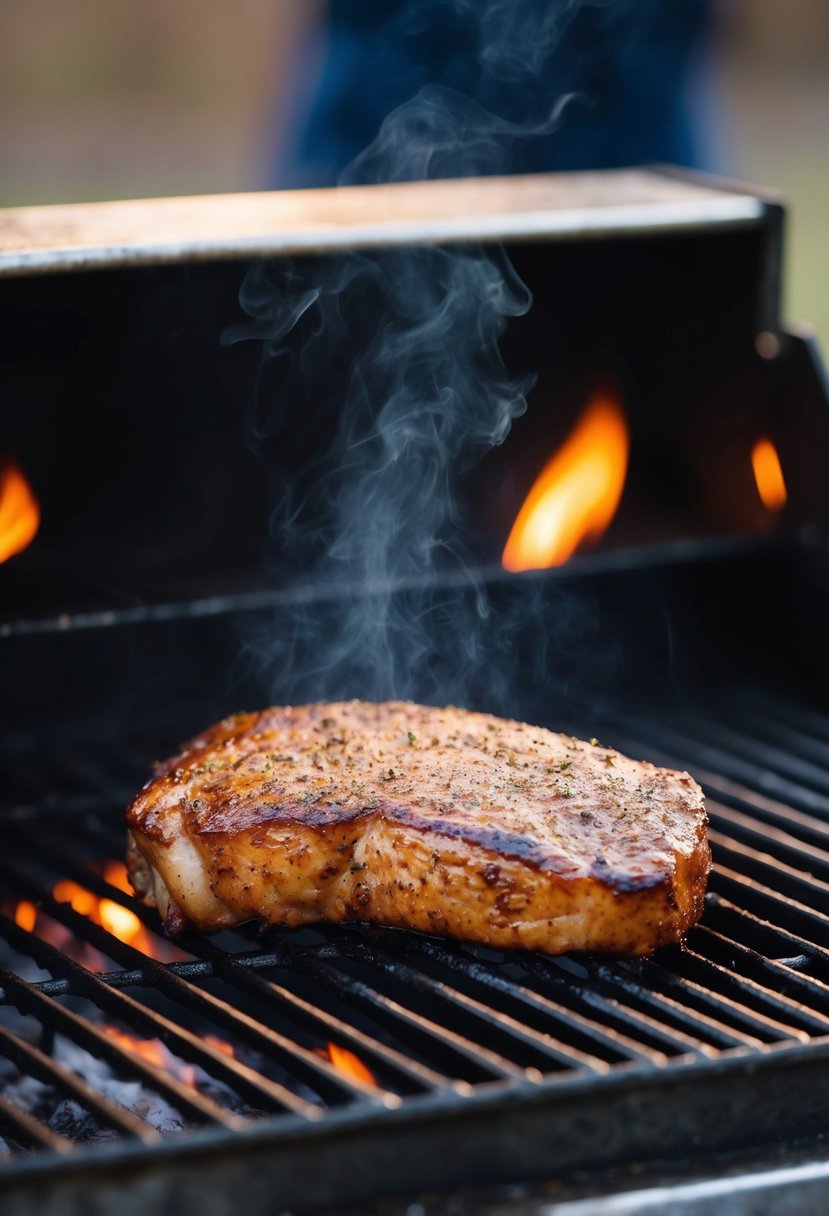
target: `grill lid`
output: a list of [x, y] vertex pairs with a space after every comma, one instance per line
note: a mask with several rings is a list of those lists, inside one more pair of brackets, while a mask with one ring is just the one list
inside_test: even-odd
[[759, 224], [778, 201], [769, 195], [763, 200], [753, 191], [685, 177], [681, 180], [653, 170], [611, 170], [474, 180], [434, 181], [266, 193], [15, 208], [0, 212], [0, 276], [118, 266], [329, 251], [369, 246], [539, 236], [560, 239], [715, 226], [740, 227]]

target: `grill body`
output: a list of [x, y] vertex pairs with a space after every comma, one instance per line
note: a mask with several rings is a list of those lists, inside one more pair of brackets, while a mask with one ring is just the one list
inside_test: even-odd
[[[41, 547], [0, 569], [8, 610], [2, 625], [4, 766], [10, 778], [2, 803], [0, 875], [0, 1131], [10, 1150], [0, 1169], [4, 1211], [225, 1210], [228, 1196], [254, 1210], [363, 1200], [391, 1189], [444, 1188], [686, 1159], [815, 1136], [828, 1126], [829, 729], [822, 640], [827, 404], [813, 345], [778, 324], [780, 207], [740, 189], [642, 174], [479, 188], [434, 183], [393, 198], [379, 189], [264, 200], [29, 212], [0, 221], [0, 295], [9, 320], [4, 372], [14, 453], [34, 471], [58, 470], [44, 516], [58, 519]], [[467, 703], [615, 744], [630, 754], [690, 769], [707, 788], [715, 866], [704, 916], [686, 946], [644, 961], [506, 955], [390, 930], [338, 929], [257, 935], [255, 927], [164, 948], [154, 915], [112, 882], [104, 865], [123, 851], [122, 807], [156, 758], [214, 718], [247, 703], [373, 694], [372, 673], [353, 671], [347, 687], [307, 687], [238, 659], [242, 639], [295, 629], [298, 608], [315, 627], [297, 647], [336, 627], [344, 599], [389, 597], [397, 617], [418, 619], [439, 594], [486, 598], [492, 623], [514, 618], [508, 673], [497, 685], [466, 679]], [[697, 454], [718, 437], [770, 426], [796, 478], [785, 523], [766, 531], [714, 494], [703, 513], [693, 495], [658, 498], [643, 456], [640, 515], [631, 509], [606, 549], [542, 575], [508, 576], [496, 568], [498, 526], [474, 477], [464, 490], [477, 569], [391, 589], [313, 584], [300, 563], [261, 579], [262, 508], [273, 480], [301, 462], [309, 434], [264, 460], [254, 479], [231, 405], [255, 377], [257, 358], [217, 355], [250, 254], [295, 259], [301, 275], [359, 248], [380, 262], [404, 248], [503, 239], [533, 289], [539, 314], [504, 337], [512, 363], [523, 368], [553, 332], [570, 357], [561, 399], [577, 402], [592, 360], [623, 384], [641, 446]], [[194, 462], [246, 487], [236, 513], [209, 515], [215, 563], [193, 551], [192, 489], [167, 497], [202, 393], [211, 420]], [[561, 420], [537, 408], [526, 438], [487, 469], [506, 483], [534, 445], [560, 437]], [[68, 384], [80, 439], [43, 443], [58, 413], [57, 385]], [[102, 486], [71, 498], [74, 465], [61, 469], [66, 450], [86, 459], [84, 486], [103, 467]], [[146, 937], [119, 940], [100, 900], [130, 912]], [[331, 1043], [359, 1056], [374, 1081], [335, 1068]], [[656, 537], [642, 537], [641, 516], [662, 502], [668, 521]], [[437, 621], [429, 645], [449, 674], [454, 657]], [[66, 898], [67, 880], [98, 901], [94, 918]], [[101, 562], [79, 567], [93, 517]], [[153, 541], [169, 520], [165, 552], [145, 544], [140, 503]], [[200, 368], [175, 409], [182, 363]], [[537, 353], [542, 387], [562, 361]], [[167, 1049], [160, 1065], [135, 1049], [152, 1040]], [[173, 1111], [148, 1118], [144, 1093]], [[435, 699], [428, 684], [406, 691]]]

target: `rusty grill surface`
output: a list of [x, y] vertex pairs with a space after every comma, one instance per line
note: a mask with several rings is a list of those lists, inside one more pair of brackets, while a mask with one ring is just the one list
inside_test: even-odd
[[[105, 878], [102, 864], [122, 854], [121, 807], [157, 743], [85, 747], [67, 737], [34, 754], [30, 740], [7, 741], [6, 768], [12, 779], [0, 849], [0, 1134], [3, 1138], [0, 1193], [25, 1194], [26, 1179], [90, 1164], [125, 1169], [174, 1145], [215, 1156], [235, 1147], [309, 1145], [360, 1132], [366, 1153], [378, 1126], [423, 1138], [423, 1120], [438, 1128], [447, 1117], [464, 1136], [465, 1116], [507, 1126], [517, 1101], [535, 1114], [536, 1152], [528, 1136], [512, 1167], [537, 1174], [636, 1151], [640, 1130], [617, 1125], [601, 1144], [552, 1139], [540, 1113], [567, 1115], [585, 1132], [600, 1126], [622, 1094], [632, 1104], [667, 1082], [673, 1105], [660, 1116], [705, 1147], [708, 1128], [721, 1139], [726, 1112], [733, 1144], [774, 1135], [776, 1077], [788, 1077], [788, 1113], [776, 1136], [804, 1133], [819, 1114], [811, 1102], [792, 1110], [799, 1075], [817, 1090], [829, 1060], [829, 716], [784, 700], [736, 694], [709, 711], [550, 724], [593, 735], [638, 756], [689, 767], [707, 789], [714, 865], [704, 916], [686, 944], [643, 961], [501, 953], [399, 931], [352, 927], [260, 935], [253, 925], [210, 939], [188, 936], [174, 953], [159, 935], [156, 915]], [[138, 918], [145, 931], [127, 945], [106, 927], [65, 902], [66, 879]], [[348, 1180], [332, 1166], [327, 1181], [305, 1177], [283, 1201], [320, 1201], [335, 1182], [340, 1201], [369, 1191], [359, 1157]], [[440, 1183], [413, 1151], [411, 1179], [398, 1138], [396, 1184]], [[507, 1177], [509, 1164], [488, 1158], [481, 1138], [470, 1156], [480, 1174]], [[373, 1186], [388, 1185], [381, 1154], [365, 1164]], [[456, 1184], [468, 1168], [462, 1149], [444, 1168]], [[654, 1156], [670, 1148], [671, 1134], [649, 1128]], [[721, 1082], [728, 1101], [721, 1114], [703, 1107]], [[363, 1065], [348, 1073], [334, 1058], [339, 1047]], [[162, 1054], [141, 1051], [148, 1041], [160, 1041]]]

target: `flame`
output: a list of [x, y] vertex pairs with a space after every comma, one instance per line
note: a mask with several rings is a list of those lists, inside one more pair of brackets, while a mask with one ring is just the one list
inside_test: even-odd
[[617, 509], [625, 483], [629, 448], [629, 434], [621, 407], [615, 399], [603, 393], [596, 393], [562, 446], [548, 462], [534, 483], [512, 527], [502, 558], [503, 567], [513, 572], [557, 566], [566, 562], [584, 541], [599, 538], [609, 525]]
[[[70, 879], [62, 878], [53, 885], [52, 894], [56, 902], [69, 904], [74, 911], [100, 926], [119, 940], [149, 957], [161, 962], [181, 961], [190, 957], [170, 941], [151, 932], [133, 911], [115, 900], [98, 896], [82, 885]], [[2, 910], [14, 919], [15, 923], [26, 932], [34, 932], [42, 939], [93, 971], [104, 971], [109, 965], [107, 958], [99, 951], [77, 937], [72, 930], [28, 900], [2, 905]], [[128, 894], [134, 893], [126, 869], [122, 861], [108, 860], [100, 868], [105, 880], [113, 887]]]
[[235, 1054], [233, 1046], [229, 1043], [216, 1036], [209, 1034], [201, 1036], [204, 1043], [213, 1049], [229, 1057], [234, 1058]]
[[33, 903], [24, 900], [19, 902], [14, 909], [14, 921], [17, 926], [27, 932], [33, 932], [37, 919], [37, 908]]
[[[148, 937], [139, 918], [131, 911], [122, 905], [108, 899], [100, 900], [98, 911], [101, 925], [123, 942], [136, 945], [147, 954], [148, 950], [142, 944]], [[124, 862], [109, 859], [104, 866], [104, 877], [107, 882], [119, 890], [131, 895], [133, 891]]]
[[774, 446], [768, 438], [761, 438], [753, 446], [751, 457], [754, 475], [760, 497], [767, 510], [776, 512], [782, 510], [787, 501], [787, 491], [778, 454]]
[[93, 919], [97, 923], [101, 922], [95, 915], [99, 901], [92, 893], [71, 880], [67, 879], [60, 879], [53, 888], [52, 894], [57, 903], [69, 903], [75, 912]]
[[140, 1039], [129, 1034], [122, 1032], [113, 1026], [107, 1024], [103, 1029], [107, 1035], [112, 1038], [125, 1050], [170, 1073], [190, 1088], [196, 1089], [196, 1066], [185, 1062], [172, 1054], [160, 1039]]
[[[53, 898], [60, 903], [69, 903], [73, 910], [99, 925], [119, 940], [158, 961], [167, 962], [185, 959], [186, 955], [172, 943], [151, 933], [132, 910], [109, 898], [100, 898], [83, 886], [69, 879], [60, 879], [53, 888]], [[84, 949], [89, 956], [84, 963], [96, 970], [104, 969], [105, 961], [98, 952], [77, 942], [66, 928], [51, 920], [43, 927], [39, 918], [38, 929], [50, 943], [72, 954]], [[133, 889], [123, 862], [114, 859], [105, 862], [102, 868], [105, 880], [118, 890], [132, 895]]]
[[125, 864], [121, 861], [112, 859], [105, 862], [103, 869], [103, 874], [105, 879], [110, 885], [115, 887], [125, 893], [131, 895], [135, 892], [129, 878]]
[[144, 935], [144, 929], [140, 920], [132, 911], [113, 901], [106, 899], [100, 901], [97, 911], [102, 926], [121, 941], [131, 945]]
[[[141, 1039], [121, 1031], [111, 1024], [103, 1027], [106, 1034], [112, 1038], [124, 1049], [140, 1057], [146, 1061], [170, 1073], [190, 1088], [197, 1089], [198, 1078], [209, 1079], [199, 1066], [185, 1062], [173, 1054], [160, 1039]], [[200, 1037], [206, 1045], [231, 1058], [235, 1057], [234, 1049], [231, 1044], [211, 1034], [206, 1034]]]
[[[69, 879], [61, 879], [55, 884], [52, 894], [56, 901], [70, 904], [74, 911], [90, 919], [125, 944], [132, 946], [151, 957], [159, 957], [159, 952], [154, 950], [151, 936], [135, 913], [111, 899], [98, 897], [84, 887]], [[114, 886], [131, 894], [132, 889], [122, 863], [110, 860], [104, 867], [104, 877]]]
[[321, 1050], [320, 1054], [329, 1060], [336, 1070], [346, 1077], [371, 1086], [376, 1087], [377, 1083], [372, 1073], [360, 1059], [357, 1055], [347, 1049], [329, 1041], [326, 1049]]
[[40, 522], [40, 508], [28, 483], [19, 468], [13, 462], [6, 462], [0, 469], [0, 564], [27, 547], [36, 535]]

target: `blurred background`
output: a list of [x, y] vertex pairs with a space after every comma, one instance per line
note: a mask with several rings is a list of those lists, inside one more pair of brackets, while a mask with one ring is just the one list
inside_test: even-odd
[[[307, 125], [326, 61], [328, 11], [322, 0], [239, 0], [232, 6], [218, 0], [144, 0], [118, 4], [98, 0], [3, 0], [0, 27], [0, 206], [252, 190], [305, 183], [297, 136]], [[711, 4], [673, 1], [667, 12], [700, 8], [702, 26], [687, 47], [690, 87], [685, 98], [694, 131], [693, 151], [682, 158], [704, 168], [782, 190], [791, 202], [786, 292], [786, 315], [814, 323], [829, 349], [829, 140], [829, 4], [823, 0], [713, 0]], [[369, 32], [381, 6], [353, 0], [353, 12], [361, 11]], [[565, 148], [575, 129], [565, 116], [560, 138]], [[423, 13], [436, 10], [435, 0], [424, 0]], [[377, 125], [376, 111], [364, 120]]]

